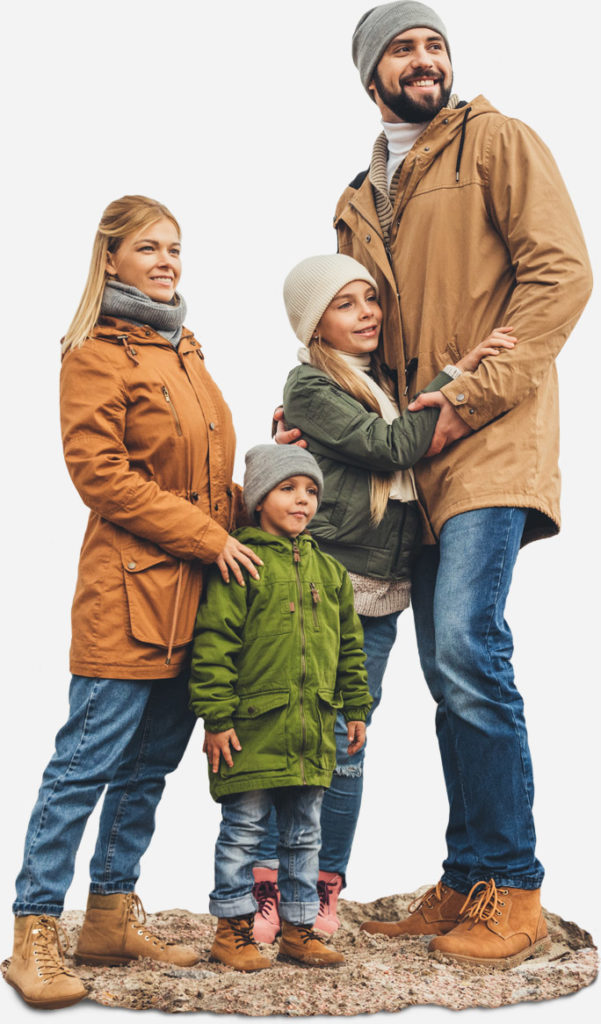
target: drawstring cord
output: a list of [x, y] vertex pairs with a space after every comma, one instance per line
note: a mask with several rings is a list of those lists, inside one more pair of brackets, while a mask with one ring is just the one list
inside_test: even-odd
[[167, 655], [165, 664], [169, 665], [171, 662], [171, 657], [173, 648], [181, 595], [183, 568], [183, 564], [180, 560], [179, 565], [175, 601]]
[[456, 180], [458, 183], [461, 162], [465, 139], [466, 127], [468, 116], [472, 109], [469, 105], [465, 111], [462, 124], [459, 148], [456, 166]]

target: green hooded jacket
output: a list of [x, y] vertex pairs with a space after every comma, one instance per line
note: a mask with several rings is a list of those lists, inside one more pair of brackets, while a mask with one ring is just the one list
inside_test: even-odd
[[308, 533], [293, 540], [273, 535], [255, 527], [245, 527], [234, 534], [240, 542], [253, 548], [264, 562], [257, 581], [245, 573], [245, 588], [232, 581], [226, 585], [215, 567], [211, 573], [197, 617], [191, 664], [190, 706], [211, 733], [234, 728], [243, 749], [234, 752], [232, 769], [221, 758], [218, 773], [209, 772], [211, 795], [217, 800], [228, 794], [257, 789], [302, 785], [329, 786], [336, 761], [334, 726], [337, 711], [341, 708], [346, 720], [364, 721], [372, 702], [367, 686], [361, 624], [354, 610], [351, 584], [345, 569], [329, 555], [323, 554]]

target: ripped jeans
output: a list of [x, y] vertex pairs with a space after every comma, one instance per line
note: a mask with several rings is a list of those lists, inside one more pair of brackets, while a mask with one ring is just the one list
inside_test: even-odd
[[[361, 805], [363, 786], [363, 769], [366, 745], [354, 755], [348, 756], [347, 724], [339, 712], [335, 726], [337, 757], [337, 764], [330, 787], [325, 790], [321, 814], [321, 830], [322, 842], [319, 858], [319, 868], [323, 871], [340, 873], [346, 885], [345, 877]], [[390, 652], [395, 641], [399, 611], [380, 617], [360, 616], [364, 632], [364, 645], [369, 691], [374, 700], [365, 723], [368, 727], [381, 699], [383, 679]], [[272, 812], [267, 833], [257, 850], [257, 864], [274, 868], [278, 866], [276, 849], [278, 838], [275, 816]]]

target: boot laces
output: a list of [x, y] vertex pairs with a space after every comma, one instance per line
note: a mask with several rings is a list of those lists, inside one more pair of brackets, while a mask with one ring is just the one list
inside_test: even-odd
[[474, 885], [467, 896], [459, 912], [459, 919], [463, 921], [471, 919], [474, 925], [480, 922], [488, 922], [493, 925], [497, 925], [502, 914], [501, 908], [505, 906], [505, 901], [499, 897], [507, 894], [507, 889], [497, 889], [494, 879], [487, 881], [481, 880]]
[[436, 885], [427, 890], [422, 896], [418, 897], [409, 905], [408, 910], [410, 914], [419, 910], [424, 904], [431, 908], [433, 898], [437, 903], [442, 901], [446, 888], [439, 879]]
[[253, 885], [253, 895], [257, 901], [258, 905], [258, 914], [263, 917], [267, 917], [272, 909], [277, 906], [278, 896], [278, 888], [274, 883], [268, 880], [264, 880]]
[[65, 930], [51, 917], [41, 916], [32, 931], [32, 950], [38, 975], [46, 984], [59, 975], [75, 977], [75, 973], [65, 967], [64, 958], [64, 951], [68, 945], [68, 940]]
[[128, 922], [131, 928], [137, 931], [138, 935], [144, 938], [145, 941], [151, 943], [155, 946], [164, 949], [168, 946], [174, 945], [173, 942], [165, 941], [160, 939], [147, 929], [143, 927], [147, 920], [147, 916], [141, 900], [137, 894], [132, 892], [127, 895], [127, 906]]
[[336, 881], [318, 880], [317, 885], [317, 891], [320, 905], [319, 914], [324, 915], [329, 908], [332, 891], [336, 888]]
[[295, 926], [298, 932], [303, 943], [306, 944], [310, 941], [315, 940], [319, 941], [318, 938], [311, 925], [300, 924]]
[[247, 916], [249, 917], [229, 918], [229, 925], [235, 937], [234, 941], [237, 949], [240, 949], [246, 946], [255, 946], [253, 931], [253, 916]]

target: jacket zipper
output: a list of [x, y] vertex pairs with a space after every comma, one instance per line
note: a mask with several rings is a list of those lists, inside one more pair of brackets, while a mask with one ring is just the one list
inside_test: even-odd
[[299, 617], [301, 636], [301, 666], [300, 697], [299, 701], [301, 722], [301, 742], [300, 763], [303, 785], [307, 785], [305, 773], [304, 756], [304, 751], [306, 747], [306, 723], [304, 715], [304, 687], [306, 675], [306, 642], [302, 593], [302, 585], [299, 568], [300, 556], [300, 552], [296, 538], [293, 542], [293, 559], [297, 582], [297, 586], [299, 601]]
[[165, 400], [169, 407], [173, 416], [177, 433], [180, 436], [182, 436], [182, 430], [180, 420], [167, 388], [164, 384], [161, 389]]
[[311, 582], [309, 585], [311, 594], [312, 602], [313, 619], [314, 627], [318, 631], [320, 629], [318, 616], [317, 611], [317, 605], [320, 601], [320, 597], [319, 593], [315, 584]]
[[376, 234], [382, 243], [385, 251], [395, 286], [397, 301], [400, 308], [400, 295], [397, 281], [393, 265], [391, 251], [389, 245], [385, 240], [381, 232], [381, 229], [376, 228], [368, 218], [353, 202], [349, 200], [349, 205], [365, 222]]

